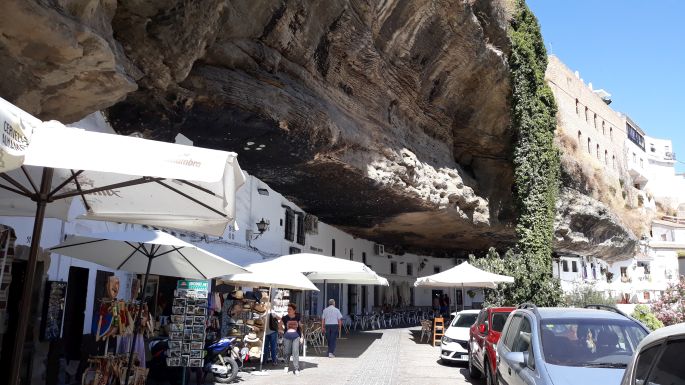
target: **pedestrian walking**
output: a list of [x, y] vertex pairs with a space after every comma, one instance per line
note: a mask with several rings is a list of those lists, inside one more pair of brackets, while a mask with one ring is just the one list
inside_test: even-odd
[[435, 294], [434, 298], [433, 296], [432, 307], [434, 311], [439, 311], [440, 307], [440, 296], [439, 294]]
[[303, 342], [301, 320], [300, 315], [296, 311], [297, 306], [293, 303], [289, 303], [286, 315], [281, 318], [281, 322], [285, 331], [284, 336], [284, 345], [285, 365], [284, 372], [287, 373], [289, 369], [290, 356], [293, 356], [293, 371], [295, 375], [299, 375], [299, 347]]
[[326, 333], [326, 338], [328, 342], [328, 358], [335, 358], [334, 352], [335, 353], [337, 338], [340, 329], [342, 325], [342, 315], [338, 308], [335, 307], [335, 299], [329, 299], [329, 305], [322, 313], [322, 329], [324, 329]]

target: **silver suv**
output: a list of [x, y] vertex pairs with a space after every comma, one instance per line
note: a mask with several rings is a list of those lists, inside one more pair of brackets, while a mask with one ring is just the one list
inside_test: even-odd
[[620, 384], [624, 371], [641, 340], [650, 332], [644, 325], [614, 308], [606, 306], [591, 305], [597, 309], [563, 308], [539, 308], [531, 304], [523, 304], [509, 315], [497, 347], [497, 367], [495, 383], [510, 385], [568, 385], [581, 383], [585, 385], [605, 385]]

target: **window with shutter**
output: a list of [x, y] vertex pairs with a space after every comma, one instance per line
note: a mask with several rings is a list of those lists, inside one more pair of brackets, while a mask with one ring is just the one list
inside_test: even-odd
[[286, 207], [285, 216], [285, 230], [284, 237], [286, 240], [293, 241], [295, 236], [294, 233], [294, 213], [291, 209], [287, 208]]
[[297, 243], [301, 245], [305, 245], [305, 219], [304, 214], [298, 212], [297, 217]]

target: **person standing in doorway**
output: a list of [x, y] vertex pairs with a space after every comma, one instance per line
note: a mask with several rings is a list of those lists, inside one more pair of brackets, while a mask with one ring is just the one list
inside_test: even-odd
[[279, 320], [275, 314], [269, 313], [268, 318], [267, 329], [265, 335], [265, 350], [263, 353], [263, 361], [265, 364], [270, 362], [274, 365], [278, 364], [277, 363], [277, 345], [279, 330]]
[[324, 329], [326, 333], [326, 338], [328, 342], [328, 358], [335, 358], [334, 352], [335, 353], [337, 338], [340, 329], [342, 325], [342, 315], [338, 308], [335, 307], [335, 299], [328, 299], [329, 306], [323, 310], [322, 317], [322, 329]]
[[300, 315], [296, 313], [296, 306], [294, 303], [290, 303], [287, 310], [287, 314], [281, 318], [281, 321], [285, 331], [284, 336], [284, 353], [285, 365], [284, 372], [287, 373], [289, 369], [290, 356], [293, 356], [293, 369], [295, 376], [299, 375], [299, 348], [303, 341]]
[[439, 311], [441, 316], [444, 317], [448, 310], [448, 307], [446, 303], [446, 297], [448, 297], [444, 294], [440, 296], [439, 301], [439, 307], [440, 305]]

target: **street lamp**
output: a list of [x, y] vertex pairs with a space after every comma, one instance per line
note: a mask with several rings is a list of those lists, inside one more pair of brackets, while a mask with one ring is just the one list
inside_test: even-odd
[[257, 234], [255, 234], [253, 239], [257, 239], [260, 236], [264, 234], [264, 232], [269, 230], [269, 228], [270, 222], [268, 221], [263, 218], [258, 222], [256, 223], [257, 227]]

